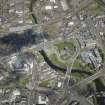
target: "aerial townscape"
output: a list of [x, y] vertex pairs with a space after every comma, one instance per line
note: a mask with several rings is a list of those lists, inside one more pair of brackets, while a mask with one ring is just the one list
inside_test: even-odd
[[105, 0], [0, 0], [0, 105], [105, 105]]

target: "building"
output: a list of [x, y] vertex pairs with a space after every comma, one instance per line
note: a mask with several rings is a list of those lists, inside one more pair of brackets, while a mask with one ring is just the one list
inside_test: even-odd
[[39, 64], [41, 68], [40, 72], [41, 76], [40, 74], [40, 80], [53, 80], [57, 77], [58, 73], [54, 70], [44, 61], [45, 62], [43, 62]]
[[82, 60], [86, 62], [84, 63], [91, 64], [92, 64], [94, 68], [99, 68], [101, 66], [102, 60], [101, 56], [98, 50], [99, 49], [93, 49], [91, 50], [82, 52], [81, 55]]
[[95, 48], [96, 44], [96, 41], [91, 39], [85, 41], [85, 46], [88, 48]]
[[39, 95], [38, 100], [38, 104], [36, 105], [47, 105], [48, 101], [48, 98], [44, 95]]
[[10, 102], [13, 102], [16, 98], [16, 97], [21, 95], [20, 91], [16, 89], [16, 90], [13, 91], [11, 97], [10, 98]]
[[64, 11], [68, 10], [69, 8], [69, 7], [66, 0], [61, 0], [61, 4]]
[[11, 70], [17, 72], [26, 73], [31, 74], [32, 73], [31, 69], [32, 71], [33, 64], [33, 60], [32, 55], [31, 55], [27, 53], [25, 54], [24, 52], [24, 54], [12, 56], [10, 59], [11, 60], [7, 63], [9, 64]]

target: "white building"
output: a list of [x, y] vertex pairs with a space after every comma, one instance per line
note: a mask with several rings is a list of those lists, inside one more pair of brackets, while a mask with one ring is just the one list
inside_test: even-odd
[[48, 5], [49, 6], [45, 6], [46, 11], [47, 10], [51, 10], [52, 8], [52, 6]]
[[41, 105], [39, 104], [43, 105], [46, 105], [48, 102], [48, 98], [46, 96], [40, 95], [39, 94], [38, 100], [38, 104]]
[[64, 12], [65, 11], [69, 9], [69, 7], [67, 3], [66, 0], [61, 0], [61, 4], [63, 8]]

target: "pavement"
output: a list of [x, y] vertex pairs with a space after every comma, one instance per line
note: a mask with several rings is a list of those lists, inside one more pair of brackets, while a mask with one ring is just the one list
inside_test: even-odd
[[[68, 94], [64, 97], [67, 97], [67, 99], [65, 100], [69, 100], [72, 96], [75, 97], [76, 100], [80, 100], [78, 101], [82, 104], [80, 105], [93, 105], [86, 99], [87, 98], [77, 93], [77, 92], [81, 90], [78, 90], [82, 87], [83, 87], [90, 83], [96, 79], [104, 75], [105, 71], [104, 69], [102, 70], [101, 70], [97, 72], [91, 76], [90, 76], [87, 78], [83, 80], [69, 88]], [[56, 105], [60, 104], [58, 105], [64, 105], [64, 103], [60, 101], [58, 101], [58, 103]], [[63, 100], [64, 100], [64, 98], [60, 99]], [[69, 101], [67, 101], [67, 102], [68, 102]]]

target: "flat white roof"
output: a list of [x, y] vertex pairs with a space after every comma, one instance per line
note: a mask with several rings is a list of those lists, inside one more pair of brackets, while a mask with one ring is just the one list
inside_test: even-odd
[[56, 4], [54, 7], [55, 9], [59, 7], [57, 6]]
[[52, 8], [52, 6], [48, 5], [50, 6], [46, 6], [45, 9], [47, 10], [51, 10]]
[[17, 22], [21, 24], [22, 22], [23, 24], [23, 20], [21, 20]]
[[65, 11], [69, 8], [65, 0], [62, 0], [61, 3], [62, 6], [64, 11]]
[[50, 0], [50, 2], [55, 2], [53, 3], [57, 2], [54, 0]]
[[20, 11], [16, 10], [17, 15], [18, 14], [22, 14], [23, 12], [21, 9]]
[[68, 23], [68, 26], [70, 26], [74, 25], [74, 22], [72, 21]]
[[60, 82], [58, 82], [58, 87], [61, 87], [62, 83]]
[[[38, 103], [41, 104], [46, 104], [47, 102], [47, 101], [46, 97], [40, 96], [39, 97]], [[45, 99], [44, 100], [44, 98], [45, 98]]]

